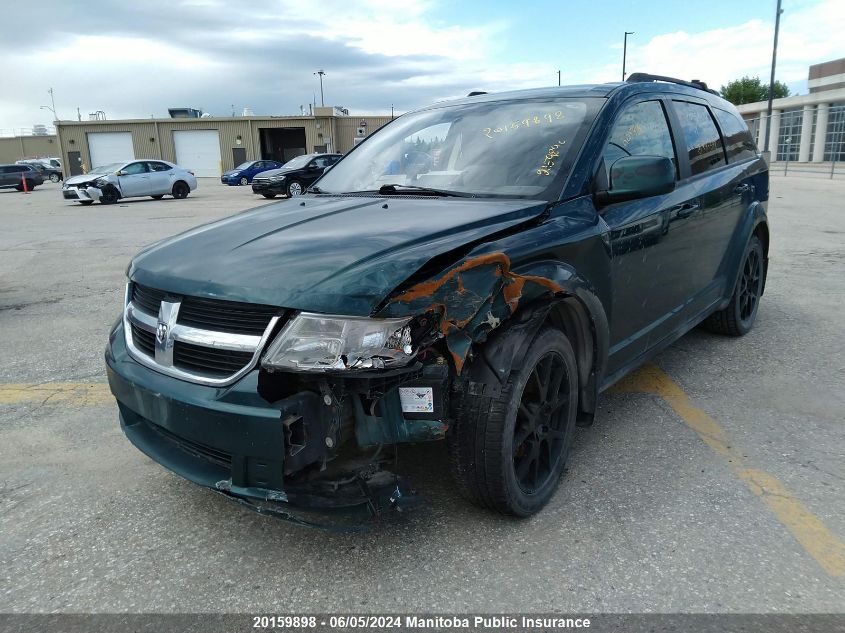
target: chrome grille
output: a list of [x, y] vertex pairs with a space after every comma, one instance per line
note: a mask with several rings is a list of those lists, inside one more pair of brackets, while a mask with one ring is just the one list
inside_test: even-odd
[[232, 383], [254, 367], [262, 349], [278, 322], [285, 314], [283, 309], [272, 306], [177, 295], [131, 282], [127, 287], [124, 323], [127, 346], [132, 356], [141, 363], [158, 371], [184, 380], [210, 385], [224, 385]]

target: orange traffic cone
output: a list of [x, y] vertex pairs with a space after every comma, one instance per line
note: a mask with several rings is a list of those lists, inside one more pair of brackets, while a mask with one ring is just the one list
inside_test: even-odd
[[29, 193], [27, 182], [24, 174], [22, 172], [22, 177], [23, 189], [24, 193]]

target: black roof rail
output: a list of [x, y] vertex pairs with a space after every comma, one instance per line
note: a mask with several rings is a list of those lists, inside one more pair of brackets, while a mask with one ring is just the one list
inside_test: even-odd
[[717, 96], [720, 96], [718, 92], [709, 88], [705, 82], [695, 79], [688, 81], [676, 78], [646, 73], [637, 72], [630, 75], [625, 82], [630, 83], [641, 83], [661, 81], [666, 82], [683, 85], [694, 88], [706, 91]]
[[477, 96], [487, 94], [489, 94], [485, 91], [472, 91], [466, 96], [469, 97]]

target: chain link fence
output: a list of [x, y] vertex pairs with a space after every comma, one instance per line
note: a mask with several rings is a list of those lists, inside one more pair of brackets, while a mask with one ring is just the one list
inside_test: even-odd
[[[806, 117], [803, 108], [784, 110], [779, 113], [773, 113], [770, 121], [779, 126], [776, 136], [770, 136], [771, 127], [765, 114], [760, 117], [745, 119], [761, 152], [765, 146], [766, 140], [762, 133], [769, 136], [771, 157], [770, 172], [786, 175], [792, 173], [831, 177], [845, 176], [845, 104], [831, 106], [825, 111], [813, 107]], [[816, 133], [819, 122], [826, 127], [822, 136]], [[818, 142], [823, 145], [817, 148]]]

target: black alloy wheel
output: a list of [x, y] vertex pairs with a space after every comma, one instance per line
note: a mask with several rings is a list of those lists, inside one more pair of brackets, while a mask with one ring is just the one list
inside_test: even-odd
[[187, 197], [190, 191], [189, 187], [186, 183], [182, 181], [177, 181], [173, 186], [172, 190], [172, 194], [173, 198], [178, 199], [183, 199]]

